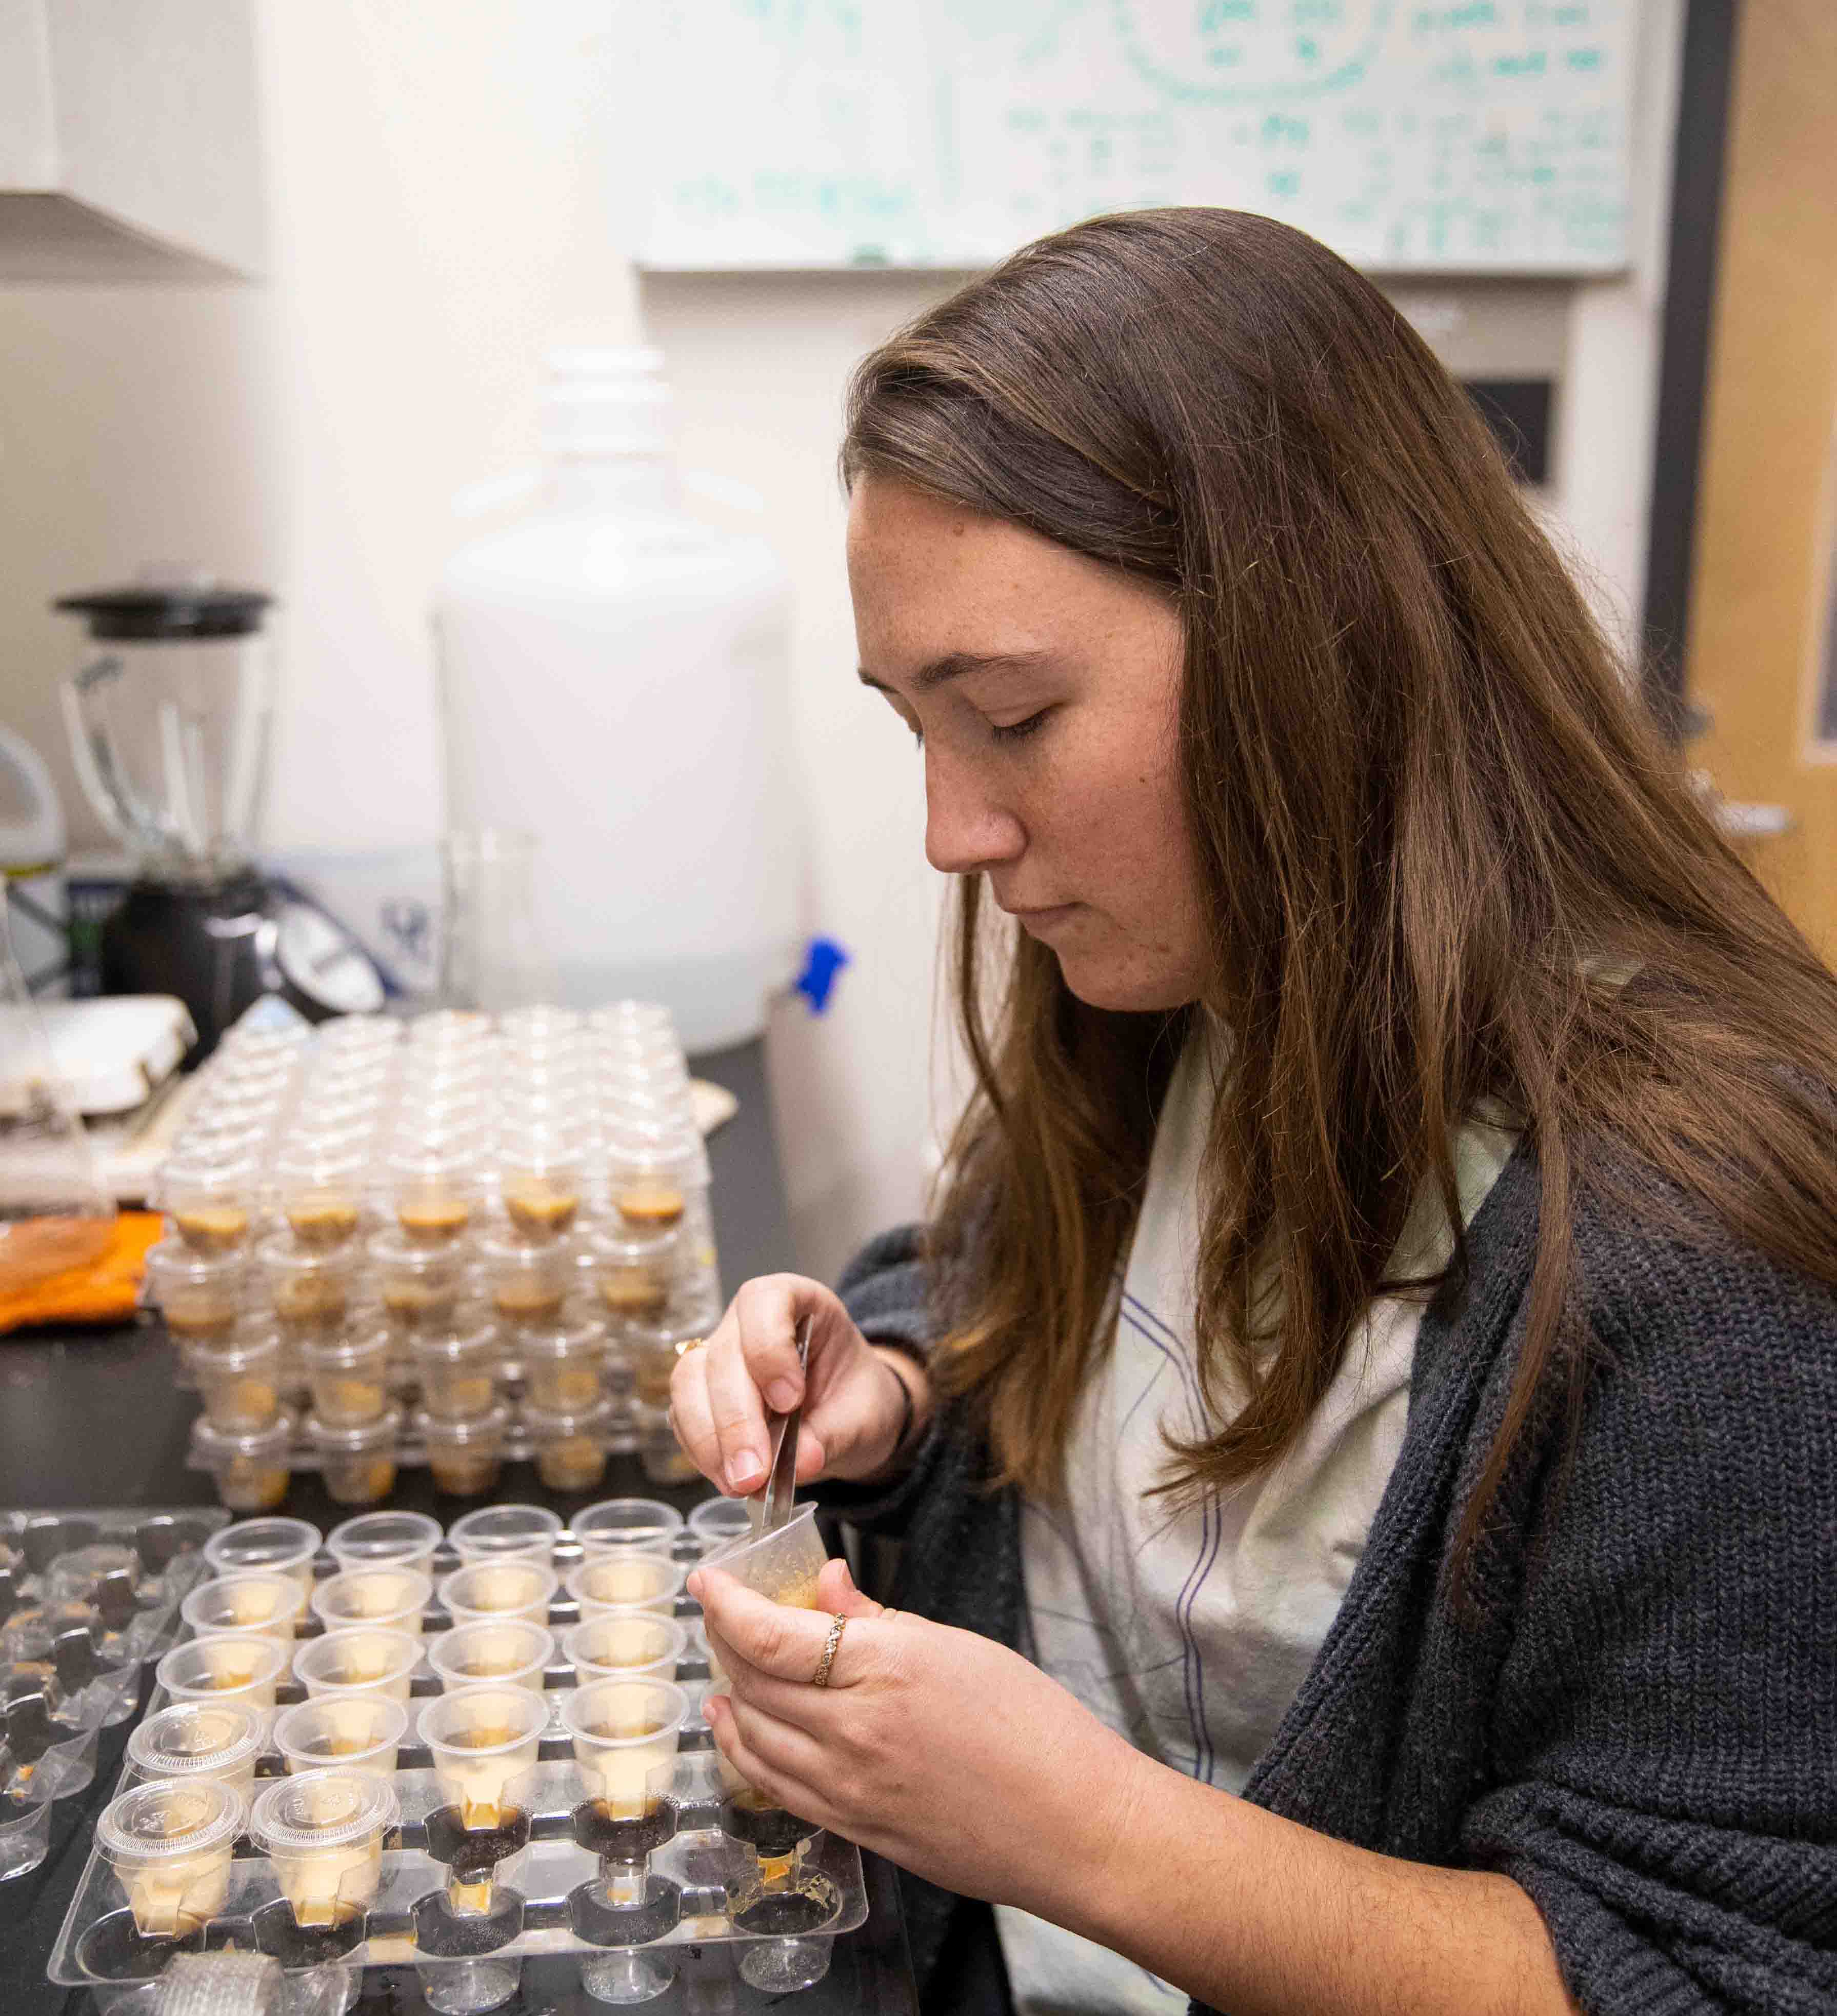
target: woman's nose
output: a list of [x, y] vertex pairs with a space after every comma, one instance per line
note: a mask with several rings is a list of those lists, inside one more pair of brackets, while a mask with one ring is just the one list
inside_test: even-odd
[[1019, 819], [981, 787], [970, 767], [948, 760], [928, 743], [925, 775], [927, 805], [926, 854], [931, 866], [943, 873], [973, 873], [1018, 859], [1026, 845], [1025, 831]]

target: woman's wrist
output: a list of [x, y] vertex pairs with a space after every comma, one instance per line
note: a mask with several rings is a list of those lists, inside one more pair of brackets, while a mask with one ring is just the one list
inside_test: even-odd
[[930, 1383], [922, 1365], [900, 1348], [870, 1343], [870, 1352], [896, 1389], [899, 1410], [892, 1438], [886, 1453], [868, 1481], [877, 1481], [895, 1475], [908, 1463], [921, 1442], [931, 1414]]

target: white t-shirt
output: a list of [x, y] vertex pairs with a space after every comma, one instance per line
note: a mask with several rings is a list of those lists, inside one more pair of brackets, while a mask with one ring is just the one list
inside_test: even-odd
[[[1021, 1561], [1038, 1664], [1111, 1727], [1161, 1762], [1229, 1791], [1240, 1791], [1318, 1653], [1358, 1561], [1403, 1441], [1422, 1299], [1385, 1298], [1373, 1304], [1301, 1440], [1279, 1465], [1221, 1499], [1176, 1510], [1149, 1492], [1165, 1471], [1168, 1436], [1191, 1438], [1204, 1426], [1193, 1335], [1201, 1156], [1212, 1109], [1218, 1051], [1202, 1037], [1188, 1043], [1168, 1090], [1117, 1310], [1114, 1345], [1082, 1399], [1068, 1456], [1068, 1505], [1023, 1505]], [[1014, 1907], [998, 1907], [997, 1924], [1018, 2016], [1179, 2011], [1187, 1996], [1115, 1953]], [[1490, 1111], [1461, 1129], [1454, 1144], [1462, 1219], [1469, 1222], [1511, 1154], [1517, 1136]], [[1453, 1243], [1438, 1198], [1424, 1198], [1400, 1242], [1392, 1271], [1428, 1274], [1445, 1264]]]

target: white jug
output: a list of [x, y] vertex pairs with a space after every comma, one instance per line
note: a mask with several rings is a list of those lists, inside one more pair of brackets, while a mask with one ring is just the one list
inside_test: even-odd
[[467, 545], [445, 567], [435, 608], [448, 827], [526, 829], [535, 837], [536, 920], [564, 1002], [585, 1006], [629, 995], [667, 1003], [691, 1052], [743, 1042], [763, 1030], [767, 997], [788, 981], [796, 942], [797, 843], [787, 768], [789, 598], [786, 571], [765, 539], [716, 530], [686, 510], [669, 437], [670, 400], [657, 351], [591, 350], [552, 353], [543, 409], [544, 468], [536, 509], [521, 523]]

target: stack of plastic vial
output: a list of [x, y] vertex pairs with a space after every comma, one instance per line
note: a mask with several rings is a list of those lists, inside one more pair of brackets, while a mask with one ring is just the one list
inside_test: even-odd
[[721, 1305], [704, 1150], [693, 1118], [686, 1064], [666, 1010], [628, 1002], [592, 1013], [534, 1007], [498, 1017], [449, 1010], [412, 1021], [352, 1017], [307, 1032], [233, 1032], [208, 1068], [189, 1123], [154, 1187], [169, 1230], [148, 1255], [148, 1298], [161, 1309], [204, 1402], [192, 1451], [233, 1510], [265, 1509], [284, 1497], [290, 1469], [315, 1467], [339, 1501], [371, 1504], [388, 1496], [398, 1461], [427, 1462], [439, 1489], [461, 1496], [492, 1489], [504, 1460], [531, 1457], [552, 1489], [592, 1490], [612, 1449], [637, 1449], [660, 1481], [674, 1475], [678, 1460], [666, 1419], [668, 1378], [679, 1345], [712, 1327]]

